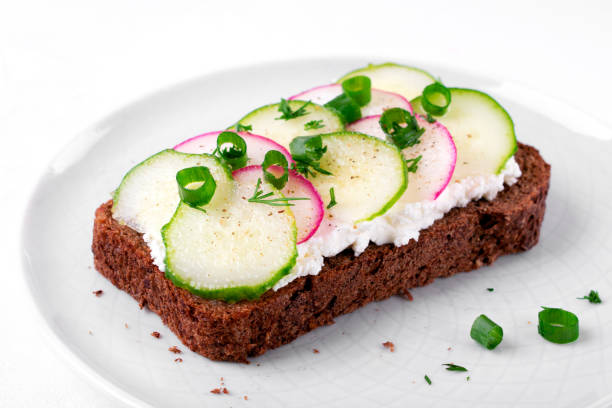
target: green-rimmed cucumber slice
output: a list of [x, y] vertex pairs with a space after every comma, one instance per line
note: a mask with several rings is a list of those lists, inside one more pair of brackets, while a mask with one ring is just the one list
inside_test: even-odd
[[365, 67], [352, 71], [341, 78], [336, 82], [340, 83], [349, 78], [360, 75], [368, 76], [371, 81], [371, 87], [382, 90], [399, 94], [410, 100], [420, 95], [425, 87], [435, 81], [434, 77], [426, 71], [413, 67], [392, 63], [375, 64], [371, 64]]
[[[450, 132], [454, 140], [457, 151], [457, 160], [453, 180], [460, 180], [468, 176], [496, 174], [501, 172], [509, 158], [513, 156], [517, 148], [517, 143], [512, 119], [503, 107], [489, 95], [477, 90], [460, 88], [449, 88], [451, 95], [451, 102], [447, 111], [443, 116], [436, 117]], [[420, 96], [411, 101], [414, 111], [421, 114], [426, 114], [421, 104]]]
[[[272, 287], [281, 278], [287, 274], [295, 264], [297, 256], [297, 232], [296, 223], [289, 207], [273, 207], [265, 204], [248, 202], [254, 191], [255, 185], [236, 182], [233, 193], [226, 201], [214, 206], [206, 206], [205, 211], [180, 203], [170, 222], [163, 227], [162, 234], [166, 250], [166, 276], [176, 284], [201, 297], [232, 302], [244, 299], [255, 299]], [[266, 183], [261, 188], [266, 192], [273, 191], [276, 197], [281, 194]]]
[[176, 174], [179, 170], [190, 167], [201, 166], [208, 167], [216, 183], [216, 191], [209, 205], [214, 206], [226, 200], [232, 190], [233, 182], [231, 175], [225, 166], [221, 164], [218, 158], [207, 154], [188, 154], [169, 149], [159, 152], [133, 167], [124, 177], [120, 185], [114, 194], [112, 212], [115, 219], [141, 233], [148, 234], [151, 238], [161, 244], [160, 230], [170, 219], [175, 211], [180, 200], [176, 178]]
[[355, 223], [373, 219], [383, 214], [400, 198], [407, 186], [407, 168], [401, 152], [394, 146], [380, 139], [359, 133], [343, 131], [330, 134], [322, 135], [323, 144], [327, 149], [320, 162], [320, 167], [332, 173], [332, 175], [318, 174], [310, 180], [321, 196], [326, 206], [330, 201], [330, 189], [334, 188], [335, 197], [337, 204], [326, 211], [334, 219], [346, 222]]
[[[289, 149], [289, 144], [296, 136], [306, 136], [339, 131], [345, 129], [342, 120], [338, 114], [332, 110], [317, 104], [311, 103], [305, 107], [306, 114], [298, 117], [286, 120], [282, 119], [277, 119], [282, 115], [279, 111], [279, 103], [261, 107], [251, 112], [237, 122], [243, 125], [249, 125], [253, 127], [249, 132], [271, 139]], [[292, 111], [297, 111], [307, 102], [298, 100], [287, 101]], [[321, 121], [316, 128], [305, 130], [306, 123], [314, 121]]]

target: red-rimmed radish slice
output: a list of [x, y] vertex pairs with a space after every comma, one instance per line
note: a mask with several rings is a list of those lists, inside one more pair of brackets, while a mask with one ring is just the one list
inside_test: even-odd
[[[270, 139], [254, 134], [247, 132], [237, 132], [245, 140], [247, 147], [248, 165], [262, 164], [267, 151], [274, 150], [279, 150], [287, 159], [290, 164], [294, 162], [289, 151], [281, 145]], [[175, 146], [174, 150], [185, 153], [200, 154], [205, 153], [212, 154], [217, 146], [217, 136], [224, 131], [215, 131], [196, 136], [186, 140]]]
[[[322, 200], [319, 194], [310, 182], [305, 178], [293, 170], [289, 170], [289, 178], [287, 183], [281, 192], [286, 198], [297, 197], [309, 198], [309, 200], [290, 201], [292, 205], [290, 208], [296, 220], [297, 228], [297, 244], [305, 242], [316, 232], [320, 225], [324, 215], [324, 208]], [[258, 178], [264, 179], [261, 166], [257, 165], [253, 165], [233, 171], [233, 176], [236, 181], [240, 183], [249, 183], [256, 184]], [[282, 169], [276, 166], [272, 166], [267, 170], [277, 176], [282, 175]], [[270, 207], [271, 211], [275, 211], [282, 210], [283, 207]], [[256, 205], [266, 205], [264, 204], [253, 204]]]
[[[420, 137], [420, 143], [401, 151], [406, 159], [413, 159], [422, 154], [416, 173], [409, 173], [408, 187], [398, 202], [402, 203], [416, 202], [424, 200], [435, 200], [444, 190], [452, 178], [457, 158], [457, 151], [452, 137], [446, 128], [439, 122], [430, 123], [422, 116], [416, 115], [417, 123], [426, 130]], [[347, 130], [363, 133], [380, 138], [387, 139], [379, 124], [380, 115], [363, 118], [347, 126]]]
[[[384, 110], [391, 108], [397, 107], [405, 109], [412, 113], [412, 107], [409, 101], [402, 96], [396, 93], [384, 91], [377, 89], [371, 89], [371, 101], [365, 106], [360, 109], [363, 117], [382, 114]], [[343, 92], [341, 84], [330, 84], [313, 88], [300, 93], [289, 98], [289, 100], [310, 100], [314, 103], [322, 105], [330, 101]]]

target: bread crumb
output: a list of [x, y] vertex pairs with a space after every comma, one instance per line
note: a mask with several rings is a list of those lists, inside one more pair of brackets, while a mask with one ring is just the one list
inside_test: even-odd
[[387, 341], [383, 343], [382, 342], [383, 347], [384, 347], [390, 350], [390, 352], [394, 352], [394, 343], [390, 342], [391, 341]]
[[176, 346], [173, 346], [168, 349], [168, 350], [172, 352], [172, 353], [179, 354], [183, 352]]
[[104, 292], [100, 289], [101, 290], [96, 290], [92, 292], [96, 297], [98, 297], [102, 296]]
[[313, 348], [313, 353], [315, 354], [319, 354], [319, 350], [315, 348], [314, 350]]
[[178, 363], [183, 362], [183, 359], [181, 358], [176, 358], [174, 361]]
[[155, 331], [151, 333], [151, 337], [152, 336], [158, 339], [161, 337], [160, 333], [156, 331]]
[[413, 297], [407, 288], [403, 288], [399, 294], [401, 297], [409, 301], [413, 301]]

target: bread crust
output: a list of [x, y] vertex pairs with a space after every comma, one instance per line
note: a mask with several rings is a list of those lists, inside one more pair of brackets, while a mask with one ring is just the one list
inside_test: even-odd
[[277, 291], [269, 290], [257, 301], [244, 301], [233, 304], [200, 298], [172, 284], [153, 263], [149, 249], [139, 233], [115, 221], [111, 214], [112, 200], [102, 204], [95, 212], [92, 249], [96, 269], [117, 287], [127, 292], [139, 302], [140, 307], [147, 307], [158, 315], [183, 343], [193, 351], [214, 360], [246, 362], [248, 357], [260, 355], [267, 350], [281, 346], [320, 326], [332, 324], [335, 317], [351, 312], [373, 301], [379, 301], [394, 295], [404, 295], [409, 288], [430, 284], [436, 279], [475, 269], [493, 263], [499, 256], [527, 250], [537, 243], [544, 214], [550, 176], [550, 167], [533, 147], [520, 144], [515, 157], [523, 174], [516, 184], [503, 190], [494, 201], [481, 200], [472, 202], [465, 207], [454, 209], [421, 233], [418, 241], [399, 247], [389, 244], [380, 246], [372, 244], [359, 256], [355, 257], [350, 249], [326, 260], [319, 275], [300, 277]]

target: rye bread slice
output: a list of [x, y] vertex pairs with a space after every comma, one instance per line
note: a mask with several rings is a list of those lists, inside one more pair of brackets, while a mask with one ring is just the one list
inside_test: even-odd
[[277, 291], [269, 290], [257, 301], [244, 301], [233, 304], [200, 298], [183, 289], [174, 286], [153, 263], [149, 249], [139, 233], [115, 221], [111, 214], [111, 200], [96, 210], [92, 248], [96, 269], [119, 288], [127, 292], [138, 301], [141, 308], [146, 306], [161, 317], [163, 321], [188, 348], [211, 359], [244, 362], [250, 357], [263, 354], [267, 350], [281, 346], [320, 326], [332, 324], [334, 317], [351, 312], [367, 303], [406, 293], [409, 288], [426, 285], [441, 277], [446, 277], [493, 263], [499, 256], [527, 250], [537, 243], [545, 209], [545, 201], [549, 187], [550, 167], [533, 147], [519, 144], [516, 159], [523, 173], [518, 182], [500, 193], [494, 201], [478, 200], [463, 208], [455, 208], [420, 234], [420, 239], [398, 248], [391, 244], [379, 246], [372, 244], [357, 258], [350, 249], [326, 260], [319, 275], [299, 278]]

